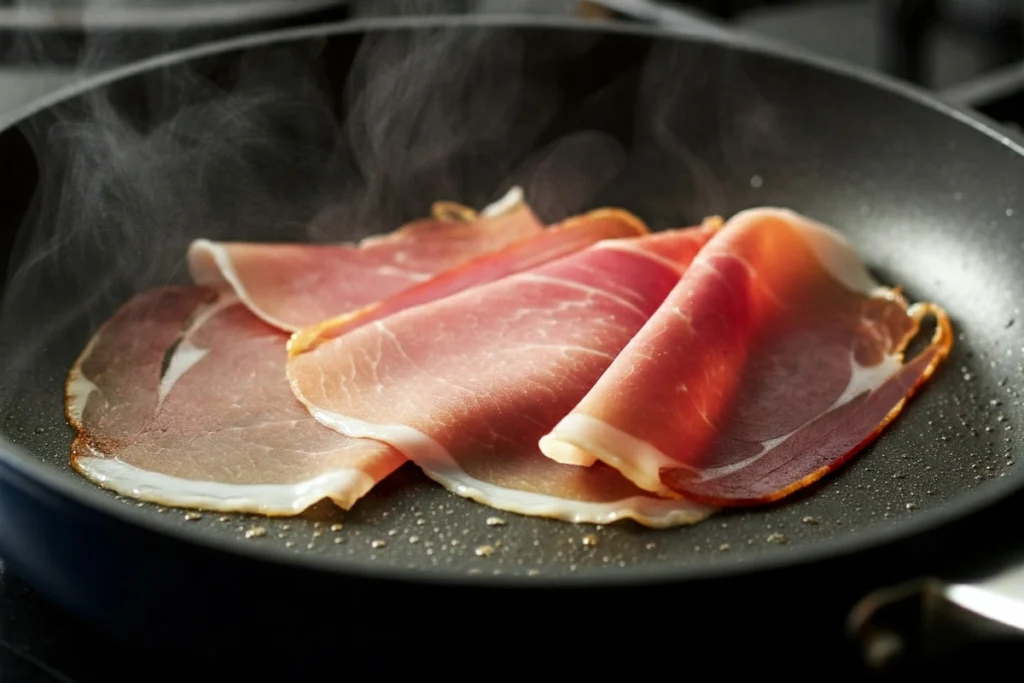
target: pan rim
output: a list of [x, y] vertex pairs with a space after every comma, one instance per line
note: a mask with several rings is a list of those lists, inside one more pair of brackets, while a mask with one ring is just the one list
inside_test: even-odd
[[[341, 559], [293, 552], [231, 538], [215, 538], [179, 527], [170, 521], [123, 505], [103, 489], [84, 487], [0, 435], [0, 467], [31, 483], [42, 487], [43, 492], [146, 531], [206, 550], [287, 568], [336, 575], [343, 578], [381, 580], [423, 585], [454, 585], [479, 588], [585, 589], [651, 585], [739, 577], [844, 558], [911, 538], [983, 510], [1024, 487], [1024, 473], [1014, 469], [1005, 479], [992, 480], [935, 509], [889, 526], [753, 558], [735, 557], [704, 565], [640, 565], [608, 573], [533, 576], [438, 573], [350, 558]], [[887, 76], [754, 37], [715, 30], [709, 34], [698, 30], [620, 24], [583, 19], [516, 15], [437, 15], [428, 17], [386, 17], [261, 32], [171, 52], [92, 76], [46, 95], [0, 117], [0, 133], [21, 124], [42, 111], [106, 85], [164, 67], [240, 50], [337, 35], [389, 30], [418, 30], [430, 28], [467, 28], [560, 29], [578, 32], [610, 33], [719, 46], [791, 62], [824, 71], [886, 91], [953, 118], [1024, 157], [1024, 146], [986, 117]]]

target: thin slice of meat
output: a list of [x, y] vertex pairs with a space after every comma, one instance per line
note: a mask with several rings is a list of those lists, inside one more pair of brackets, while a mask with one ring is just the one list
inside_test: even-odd
[[608, 467], [577, 468], [556, 463], [539, 454], [536, 441], [578, 402], [676, 284], [688, 264], [720, 224], [711, 220], [706, 226], [602, 242], [555, 261], [369, 323], [290, 358], [287, 371], [295, 393], [317, 420], [345, 435], [374, 439], [397, 449], [451, 491], [498, 509], [577, 522], [606, 523], [627, 517], [656, 528], [695, 522], [712, 512], [708, 507], [644, 493]]
[[625, 211], [614, 209], [600, 209], [568, 219], [537, 234], [501, 250], [485, 254], [439, 274], [425, 282], [407, 289], [388, 299], [296, 332], [288, 342], [289, 354], [300, 353], [364, 324], [387, 317], [403, 310], [448, 296], [468, 288], [497, 280], [508, 275], [535, 267], [562, 257], [602, 240], [638, 236], [648, 233], [646, 225], [637, 217]]
[[350, 439], [318, 424], [294, 397], [285, 376], [286, 334], [257, 319], [238, 300], [203, 287], [162, 288], [141, 294], [128, 302], [96, 333], [68, 376], [66, 404], [67, 418], [78, 433], [72, 448], [72, 467], [94, 483], [132, 498], [173, 506], [292, 516], [326, 497], [346, 509], [406, 460], [400, 454], [373, 441]]
[[[874, 439], [950, 352], [953, 336], [946, 313], [933, 304], [908, 305], [898, 290], [875, 284], [849, 244], [828, 227], [789, 211], [767, 208], [738, 213], [710, 240], [668, 298], [571, 413], [540, 441], [542, 452], [559, 461], [582, 453], [612, 466], [645, 491], [675, 493], [713, 506], [748, 505], [777, 500], [834, 470]], [[936, 318], [936, 329], [927, 347], [907, 363], [903, 355], [926, 315]]]
[[435, 218], [415, 221], [387, 235], [369, 237], [356, 244], [329, 244], [217, 242], [201, 239], [193, 242], [187, 255], [194, 283], [232, 292], [261, 319], [285, 331], [292, 332], [379, 301], [426, 280], [441, 271], [541, 232], [544, 227], [524, 202], [519, 188], [514, 188], [507, 196], [477, 216], [472, 210], [449, 203], [437, 203], [434, 208]]

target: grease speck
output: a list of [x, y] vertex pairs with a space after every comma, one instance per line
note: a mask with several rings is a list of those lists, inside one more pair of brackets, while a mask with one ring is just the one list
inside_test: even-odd
[[336, 523], [331, 525], [330, 530], [335, 532], [339, 531], [343, 529], [343, 525], [340, 523]]
[[491, 516], [486, 519], [486, 524], [489, 526], [503, 526], [506, 524], [506, 520], [500, 517], [495, 516]]
[[595, 534], [590, 534], [582, 537], [582, 542], [584, 546], [589, 546], [593, 547], [599, 545], [599, 539]]
[[371, 547], [375, 549], [383, 548], [387, 545], [387, 541], [379, 539], [371, 541]]
[[804, 516], [801, 521], [805, 524], [812, 525], [816, 525], [820, 522], [818, 519], [812, 516]]
[[266, 528], [261, 526], [257, 526], [249, 529], [245, 531], [245, 538], [257, 538], [266, 536], [267, 532]]
[[788, 541], [785, 535], [777, 532], [767, 534], [766, 541], [770, 543], [784, 544]]
[[184, 515], [184, 519], [187, 521], [196, 521], [202, 519], [203, 515], [201, 513], [193, 512], [189, 512]]
[[482, 545], [475, 548], [474, 553], [479, 557], [488, 557], [495, 552], [495, 548], [490, 545]]

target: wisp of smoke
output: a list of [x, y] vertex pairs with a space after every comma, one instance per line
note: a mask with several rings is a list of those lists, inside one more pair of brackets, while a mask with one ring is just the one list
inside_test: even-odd
[[[542, 137], [560, 108], [558, 80], [545, 74], [544, 56], [532, 55], [516, 31], [452, 29], [436, 25], [325, 39], [307, 37], [186, 62], [174, 62], [76, 97], [31, 118], [19, 131], [28, 137], [42, 170], [34, 197], [13, 249], [0, 308], [0, 410], [8, 406], [26, 383], [64, 373], [96, 327], [133, 294], [156, 285], [187, 282], [184, 259], [189, 242], [196, 237], [275, 242], [338, 242], [393, 229], [405, 221], [426, 213], [432, 200], [447, 199], [480, 206], [520, 183], [540, 216], [552, 221], [591, 206], [625, 162], [625, 150], [615, 138], [595, 130], [577, 130], [553, 140]], [[102, 41], [90, 48], [95, 54], [112, 48]], [[586, 49], [587, 38], [562, 50]]]

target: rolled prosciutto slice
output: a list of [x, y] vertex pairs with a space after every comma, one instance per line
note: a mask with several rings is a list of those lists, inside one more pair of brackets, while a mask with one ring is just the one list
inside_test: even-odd
[[[576, 406], [540, 442], [540, 449], [554, 460], [585, 464], [595, 459], [613, 467], [642, 489], [667, 495], [676, 494], [716, 507], [772, 502], [815, 481], [847, 461], [880, 433], [950, 352], [953, 336], [947, 315], [933, 303], [909, 306], [898, 290], [875, 283], [848, 243], [831, 229], [787, 210], [763, 208], [738, 213], [710, 240], [667, 299]], [[927, 315], [936, 318], [936, 329], [927, 347], [908, 362], [903, 355]]]
[[287, 335], [253, 316], [237, 299], [204, 287], [163, 288], [135, 296], [99, 329], [69, 374], [66, 390], [66, 416], [78, 433], [72, 447], [72, 466], [96, 484], [134, 498], [172, 506], [293, 516], [325, 497], [346, 509], [406, 460], [399, 453], [376, 442], [347, 438], [317, 423], [291, 393], [285, 373]]
[[555, 463], [538, 452], [537, 443], [585, 394], [680, 279], [681, 274], [720, 223], [711, 220], [705, 226], [624, 239], [607, 240], [563, 258], [375, 321], [292, 355], [287, 366], [293, 391], [318, 421], [344, 435], [378, 440], [382, 449], [394, 447], [452, 492], [498, 509], [577, 522], [606, 523], [627, 517], [656, 528], [694, 522], [711, 513], [705, 506], [643, 492], [609, 467], [578, 468]]
[[369, 237], [355, 244], [335, 244], [331, 245], [194, 241], [188, 252], [189, 270], [196, 284], [233, 292], [253, 313], [272, 326], [291, 332], [363, 307], [430, 279], [433, 275], [482, 254], [497, 250], [543, 231], [543, 226], [523, 200], [520, 188], [514, 188], [503, 198], [477, 215], [471, 209], [450, 203], [436, 203], [433, 218], [415, 221], [387, 235]]

